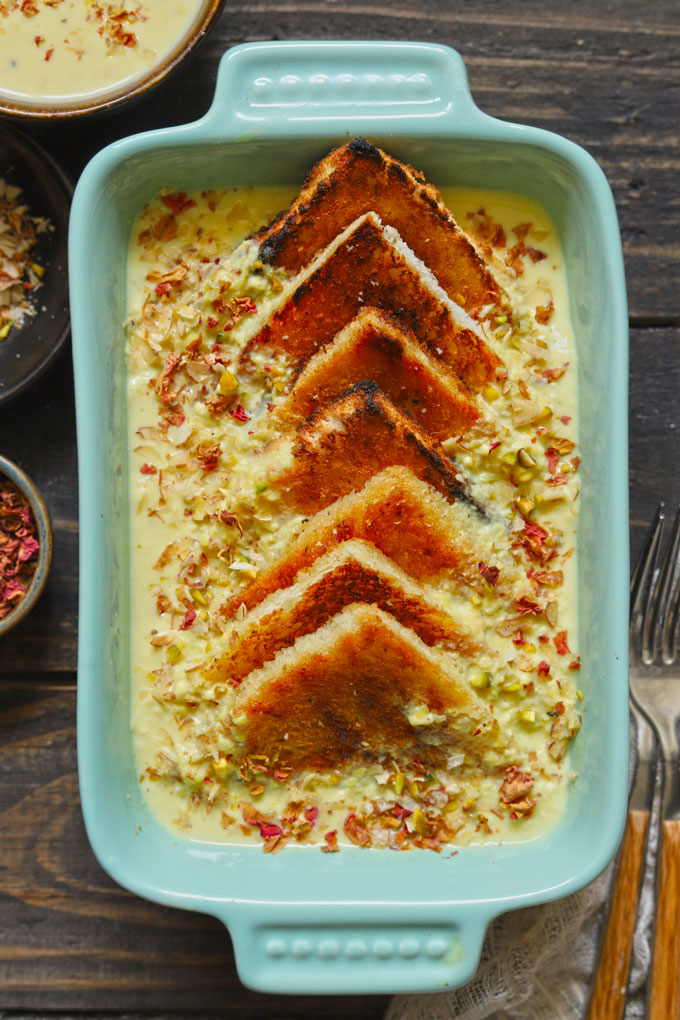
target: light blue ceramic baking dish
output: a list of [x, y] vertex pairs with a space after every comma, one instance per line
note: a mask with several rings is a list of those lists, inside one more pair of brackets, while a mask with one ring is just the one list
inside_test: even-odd
[[[485, 928], [497, 913], [567, 895], [596, 877], [614, 854], [623, 827], [627, 781], [627, 625], [628, 555], [627, 467], [627, 311], [619, 234], [613, 198], [602, 171], [581, 148], [553, 134], [492, 119], [475, 108], [459, 54], [444, 47], [413, 43], [262, 43], [233, 48], [222, 58], [213, 107], [199, 122], [124, 139], [100, 152], [87, 167], [77, 187], [71, 214], [70, 253], [73, 347], [77, 400], [81, 514], [78, 739], [81, 798], [89, 839], [102, 866], [123, 886], [155, 901], [217, 915], [230, 928], [241, 980], [258, 990], [292, 993], [403, 992], [442, 989], [467, 981], [476, 968]], [[531, 844], [463, 850], [453, 858], [428, 852], [346, 849], [334, 856], [295, 846], [274, 857], [255, 847], [235, 848], [177, 839], [153, 822], [141, 796], [129, 731], [129, 601], [124, 343], [125, 261], [131, 224], [142, 203], [164, 185], [180, 189], [258, 184], [299, 184], [308, 168], [333, 145], [360, 133], [421, 169], [435, 184], [507, 189], [528, 195], [551, 212], [564, 246], [579, 359], [583, 463], [581, 504], [579, 606], [585, 715], [571, 758], [579, 776], [570, 793], [565, 817], [554, 831]]]

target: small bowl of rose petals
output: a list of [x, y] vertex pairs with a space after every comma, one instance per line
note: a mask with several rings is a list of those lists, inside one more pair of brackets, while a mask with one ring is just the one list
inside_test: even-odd
[[45, 586], [52, 556], [52, 533], [48, 511], [37, 488], [24, 472], [11, 461], [0, 455], [0, 638], [28, 614], [37, 601]]

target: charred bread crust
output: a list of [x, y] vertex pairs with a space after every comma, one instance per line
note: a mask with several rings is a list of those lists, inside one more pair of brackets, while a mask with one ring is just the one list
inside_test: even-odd
[[356, 538], [373, 544], [417, 581], [450, 578], [464, 591], [490, 595], [488, 584], [479, 569], [479, 562], [500, 567], [493, 591], [501, 598], [531, 595], [531, 586], [509, 554], [500, 558], [494, 548], [491, 524], [463, 503], [450, 504], [433, 487], [422, 481], [407, 467], [387, 467], [369, 480], [361, 490], [342, 497], [309, 519], [281, 556], [260, 574], [243, 590], [234, 594], [221, 609], [226, 619], [232, 617], [243, 604], [248, 611], [279, 588], [288, 587], [300, 570], [305, 569], [327, 551], [345, 541]]
[[225, 650], [206, 672], [208, 683], [226, 682], [234, 687], [250, 672], [272, 659], [283, 648], [292, 645], [298, 637], [314, 632], [347, 606], [356, 603], [375, 605], [413, 631], [428, 646], [440, 645], [469, 658], [479, 653], [481, 646], [467, 631], [465, 625], [431, 599], [424, 590], [374, 547], [362, 541], [348, 541], [329, 551], [308, 569], [298, 574], [291, 586], [273, 593], [243, 619], [234, 625]]
[[476, 391], [493, 380], [502, 363], [474, 330], [456, 321], [451, 309], [423, 279], [422, 272], [426, 267], [410, 262], [405, 254], [387, 239], [379, 219], [369, 212], [352, 224], [302, 275], [293, 291], [267, 323], [246, 345], [239, 366], [248, 371], [251, 351], [262, 346], [287, 353], [299, 373], [311, 356], [333, 340], [337, 332], [354, 318], [364, 305], [371, 304], [390, 314], [407, 326], [432, 357], [447, 364], [469, 389]]
[[448, 456], [438, 442], [425, 434], [389, 400], [374, 381], [358, 381], [332, 403], [315, 411], [292, 437], [292, 454], [295, 464], [275, 480], [298, 510], [304, 513], [314, 512], [350, 491], [358, 489], [382, 468], [397, 464], [410, 468], [417, 476], [434, 487], [450, 502], [462, 499], [484, 517], [485, 511], [470, 495], [468, 484], [452, 458]]
[[400, 410], [407, 414], [430, 436], [442, 439], [454, 435], [463, 435], [480, 420], [480, 413], [473, 395], [450, 369], [433, 359], [407, 326], [388, 313], [366, 305], [349, 324], [324, 348], [311, 357], [286, 396], [272, 411], [275, 420], [285, 428], [295, 427], [310, 416], [314, 409], [326, 405], [346, 391], [358, 379], [367, 378], [375, 382]]
[[[444, 767], [449, 754], [463, 750], [482, 770], [495, 773], [507, 754], [498, 724], [487, 708], [414, 633], [374, 606], [355, 604], [348, 607], [315, 632], [299, 638], [292, 647], [281, 650], [271, 662], [247, 676], [239, 688], [233, 711], [242, 721], [239, 728], [246, 754], [277, 756], [281, 764], [297, 770], [341, 768], [352, 762], [374, 762], [388, 755], [399, 761], [407, 761], [415, 752], [424, 764]], [[439, 715], [439, 721], [429, 728], [427, 742], [408, 718], [408, 705], [421, 704]], [[492, 767], [484, 763], [489, 751], [495, 752]]]
[[315, 165], [292, 205], [254, 238], [260, 242], [259, 255], [262, 260], [293, 273], [301, 269], [342, 230], [357, 217], [369, 211], [375, 211], [384, 222], [395, 227], [416, 254], [426, 262], [451, 298], [464, 305], [474, 314], [488, 305], [506, 306], [508, 301], [480, 253], [444, 204], [438, 191], [410, 166], [397, 160], [363, 138], [357, 138], [346, 145], [333, 150]]

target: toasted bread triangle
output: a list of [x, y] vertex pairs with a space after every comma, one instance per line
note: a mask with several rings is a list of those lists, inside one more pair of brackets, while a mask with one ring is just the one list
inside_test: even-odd
[[442, 361], [472, 390], [477, 390], [494, 378], [502, 362], [485, 344], [477, 325], [463, 310], [448, 300], [425, 265], [415, 258], [392, 228], [384, 228], [375, 213], [366, 213], [336, 238], [296, 280], [293, 291], [286, 294], [266, 325], [246, 344], [240, 363], [243, 369], [249, 368], [251, 351], [263, 346], [286, 352], [299, 372], [313, 354], [330, 342], [339, 330], [349, 323], [363, 306], [370, 304], [390, 313], [408, 326], [433, 357]]
[[504, 299], [501, 289], [471, 239], [458, 225], [435, 188], [425, 182], [423, 176], [363, 139], [359, 138], [335, 149], [313, 167], [300, 193], [288, 209], [258, 235], [261, 259], [296, 273], [354, 219], [369, 211], [375, 211], [385, 223], [395, 227], [416, 255], [428, 265], [444, 290], [457, 302], [463, 301], [470, 308], [502, 303]]
[[[361, 490], [343, 497], [313, 516], [290, 543], [283, 554], [244, 589], [232, 596], [222, 609], [227, 618], [244, 605], [248, 611], [277, 589], [290, 586], [299, 571], [307, 567], [327, 551], [342, 542], [356, 537], [372, 543], [407, 573], [418, 580], [450, 578], [465, 589], [483, 594], [497, 593], [504, 598], [518, 598], [532, 593], [525, 578], [507, 551], [507, 533], [503, 523], [482, 519], [478, 512], [461, 502], [450, 504], [433, 488], [404, 467], [390, 467], [371, 478]], [[486, 580], [481, 568], [498, 566], [499, 572], [493, 587]]]
[[[450, 753], [463, 751], [479, 767], [496, 768], [506, 755], [498, 724], [487, 708], [456, 675], [450, 659], [449, 666], [408, 629], [375, 606], [354, 603], [314, 632], [299, 638], [291, 647], [281, 650], [272, 661], [244, 678], [231, 712], [238, 721], [242, 749], [248, 755], [278, 755], [279, 763], [298, 769], [330, 770], [354, 761], [377, 761], [386, 757], [408, 762], [415, 754], [423, 764], [445, 765]], [[408, 717], [417, 708], [421, 714], [414, 726]]]
[[410, 416], [427, 434], [441, 438], [465, 434], [481, 417], [472, 394], [452, 372], [440, 362], [436, 362], [418, 342], [410, 329], [380, 309], [365, 306], [352, 321], [324, 348], [310, 358], [285, 398], [274, 410], [274, 419], [288, 429], [298, 425], [318, 408], [326, 405], [339, 396], [358, 380], [368, 379], [377, 384], [399, 409]]
[[343, 543], [315, 561], [310, 568], [298, 574], [292, 586], [273, 593], [251, 611], [243, 620], [236, 623], [227, 638], [227, 647], [205, 672], [209, 681], [236, 684], [247, 674], [272, 659], [280, 649], [292, 645], [298, 637], [316, 630], [348, 605], [355, 603], [374, 604], [412, 630], [429, 646], [440, 645], [468, 657], [479, 654], [482, 646], [469, 632], [467, 624], [439, 606], [410, 578], [381, 552], [366, 542], [354, 540]]
[[424, 433], [385, 396], [375, 383], [363, 380], [329, 405], [320, 409], [294, 433], [275, 439], [263, 453], [263, 460], [274, 460], [278, 466], [268, 471], [268, 479], [281, 490], [287, 503], [304, 514], [313, 514], [348, 493], [360, 488], [381, 469], [393, 465], [409, 467], [418, 477], [432, 485], [450, 501], [464, 500], [480, 509], [470, 496], [466, 481], [439, 443]]

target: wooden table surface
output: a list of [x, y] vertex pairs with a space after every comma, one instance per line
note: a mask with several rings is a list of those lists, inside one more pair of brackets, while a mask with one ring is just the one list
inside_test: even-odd
[[[465, 59], [475, 100], [490, 115], [553, 129], [589, 149], [607, 174], [618, 208], [626, 260], [631, 330], [630, 449], [631, 546], [635, 554], [658, 500], [680, 501], [680, 241], [680, 122], [680, 23], [677, 0], [594, 0], [533, 0], [512, 4], [504, 0], [280, 0], [227, 4], [213, 33], [191, 65], [135, 107], [78, 123], [37, 126], [30, 129], [75, 178], [98, 148], [130, 132], [194, 120], [210, 106], [219, 55], [237, 42], [276, 39], [391, 39], [431, 41], [455, 46]], [[0, 642], [0, 1017], [142, 1016], [195, 1018], [218, 1012], [235, 1018], [352, 1017], [363, 1020], [381, 1017], [387, 1001], [381, 997], [340, 998], [264, 996], [244, 989], [236, 975], [229, 938], [218, 921], [148, 903], [120, 889], [101, 871], [88, 846], [79, 809], [75, 751], [78, 514], [75, 421], [70, 353], [68, 349], [43, 379], [16, 402], [0, 410], [0, 452], [18, 462], [34, 478], [47, 500], [54, 525], [55, 554], [46, 592], [33, 614]]]

